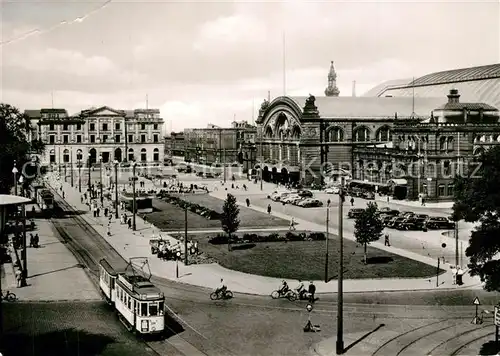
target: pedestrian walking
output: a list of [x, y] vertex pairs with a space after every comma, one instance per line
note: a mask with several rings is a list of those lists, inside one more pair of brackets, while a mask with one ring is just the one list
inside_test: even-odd
[[108, 222], [107, 229], [107, 236], [111, 236], [110, 228], [110, 224]]
[[270, 203], [267, 208], [268, 215], [269, 214], [271, 214], [271, 208], [272, 210]]
[[310, 303], [314, 303], [315, 301], [315, 297], [316, 287], [313, 283], [312, 281], [311, 281], [308, 288], [309, 295], [309, 299]]
[[246, 198], [246, 203], [247, 207], [250, 207], [250, 202], [249, 198]]
[[96, 217], [99, 217], [100, 213], [100, 209], [101, 208], [97, 207], [96, 212]]
[[17, 287], [19, 288], [22, 287], [22, 274], [19, 268], [17, 268], [15, 274], [16, 279], [17, 283]]
[[289, 229], [290, 231], [293, 230], [295, 231], [296, 230], [295, 225], [294, 217], [293, 216], [290, 222], [290, 226]]
[[350, 202], [351, 202], [351, 206], [355, 205], [354, 204], [354, 197], [351, 197]]
[[128, 229], [131, 229], [132, 227], [132, 222], [131, 218], [128, 218], [127, 222], [128, 226]]
[[388, 193], [386, 199], [387, 199], [387, 203], [389, 203], [390, 197]]
[[390, 235], [386, 233], [384, 237], [384, 244], [385, 246], [389, 246], [390, 248], [389, 236]]
[[108, 215], [108, 210], [107, 206], [104, 210], [104, 216], [107, 217]]

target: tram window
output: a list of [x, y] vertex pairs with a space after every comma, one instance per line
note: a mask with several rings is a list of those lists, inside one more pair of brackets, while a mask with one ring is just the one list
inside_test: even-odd
[[141, 310], [140, 314], [141, 316], [145, 316], [149, 315], [147, 313], [147, 303], [141, 303]]
[[159, 315], [163, 315], [164, 313], [164, 302], [162, 301], [160, 302], [159, 303]]
[[158, 314], [158, 304], [156, 303], [149, 303], [149, 316], [157, 316]]
[[130, 297], [126, 298], [129, 299], [127, 301], [128, 309], [131, 310], [132, 309], [131, 306], [131, 298]]

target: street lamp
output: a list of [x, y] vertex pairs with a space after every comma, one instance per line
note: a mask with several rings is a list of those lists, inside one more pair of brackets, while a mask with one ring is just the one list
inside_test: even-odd
[[102, 155], [100, 155], [99, 158], [99, 163], [100, 181], [100, 198], [101, 206], [103, 203], [103, 191], [102, 174]]
[[64, 163], [64, 182], [67, 182], [67, 165], [68, 164]]
[[137, 179], [136, 174], [136, 166], [137, 164], [134, 160], [134, 162], [132, 165], [132, 179], [133, 199], [133, 207], [132, 205], [133, 211], [133, 218], [132, 225], [133, 231], [136, 231], [136, 194], [135, 183]]
[[14, 195], [17, 195], [17, 176], [18, 170], [16, 166], [16, 162], [14, 159], [14, 166], [12, 170], [14, 182]]
[[78, 173], [79, 181], [79, 193], [81, 193], [81, 160], [82, 159], [78, 158], [78, 171], [79, 175]]
[[72, 149], [70, 152], [70, 164], [71, 180], [70, 178], [71, 184], [72, 189], [74, 186], [74, 178], [73, 169], [74, 171], [73, 162], [73, 158]]
[[115, 179], [115, 218], [117, 219], [119, 218], [118, 205], [118, 164], [119, 164], [118, 160], [114, 160]]
[[326, 217], [326, 243], [325, 262], [325, 283], [328, 283], [328, 273], [329, 253], [329, 210], [331, 202], [329, 198], [327, 202]]
[[91, 155], [92, 154], [88, 153], [88, 183], [89, 199], [93, 198], [92, 197], [91, 182]]
[[344, 179], [345, 178], [341, 177], [341, 184], [339, 194], [338, 233], [339, 239], [339, 260], [338, 269], [338, 300], [337, 323], [337, 330], [336, 353], [338, 354], [342, 354], [346, 351], [344, 350], [343, 331], [343, 214], [344, 192]]

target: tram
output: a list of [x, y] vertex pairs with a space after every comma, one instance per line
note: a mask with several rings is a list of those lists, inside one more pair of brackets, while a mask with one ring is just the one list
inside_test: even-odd
[[37, 203], [42, 211], [43, 212], [49, 212], [53, 210], [54, 208], [54, 197], [52, 193], [47, 189], [37, 189], [36, 194], [36, 199]]
[[100, 289], [108, 303], [113, 306], [118, 315], [120, 320], [129, 331], [143, 335], [158, 334], [164, 332], [165, 326], [165, 298], [163, 293], [151, 283], [150, 279], [132, 272], [118, 272], [110, 265], [106, 259], [102, 259], [99, 264], [100, 275], [99, 282]]

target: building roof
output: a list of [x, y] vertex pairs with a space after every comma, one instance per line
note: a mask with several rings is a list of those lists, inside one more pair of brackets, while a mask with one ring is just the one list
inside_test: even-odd
[[[393, 118], [397, 112], [398, 117], [411, 117], [414, 110], [414, 116], [429, 116], [432, 110], [441, 105], [446, 101], [445, 96], [434, 98], [415, 98], [415, 99], [403, 97], [316, 97], [315, 104], [318, 109], [320, 117], [345, 119], [356, 118], [365, 118], [369, 119], [382, 118], [382, 119]], [[307, 97], [290, 97], [301, 109], [304, 107]]]
[[463, 102], [455, 103], [451, 103], [449, 102], [435, 109], [438, 110], [463, 111], [464, 109], [468, 110], [479, 111], [477, 110], [490, 111], [498, 111], [498, 109], [490, 105], [482, 103], [461, 103]]
[[378, 85], [371, 89], [362, 96], [371, 97], [384, 96], [380, 94], [384, 93], [387, 89], [394, 87], [397, 87], [404, 86], [411, 82], [413, 78], [409, 78], [405, 79], [398, 79], [386, 81]]
[[25, 110], [24, 113], [26, 115], [30, 118], [34, 119], [42, 117], [41, 116], [41, 110], [37, 110], [27, 109], [29, 110]]
[[0, 206], [9, 205], [29, 204], [32, 200], [24, 197], [13, 195], [8, 195], [0, 194]]
[[413, 84], [409, 83], [407, 84], [416, 86], [425, 85], [432, 85], [457, 82], [481, 80], [495, 78], [500, 78], [500, 63], [488, 65], [466, 68], [450, 70], [432, 73], [421, 77], [415, 80]]

